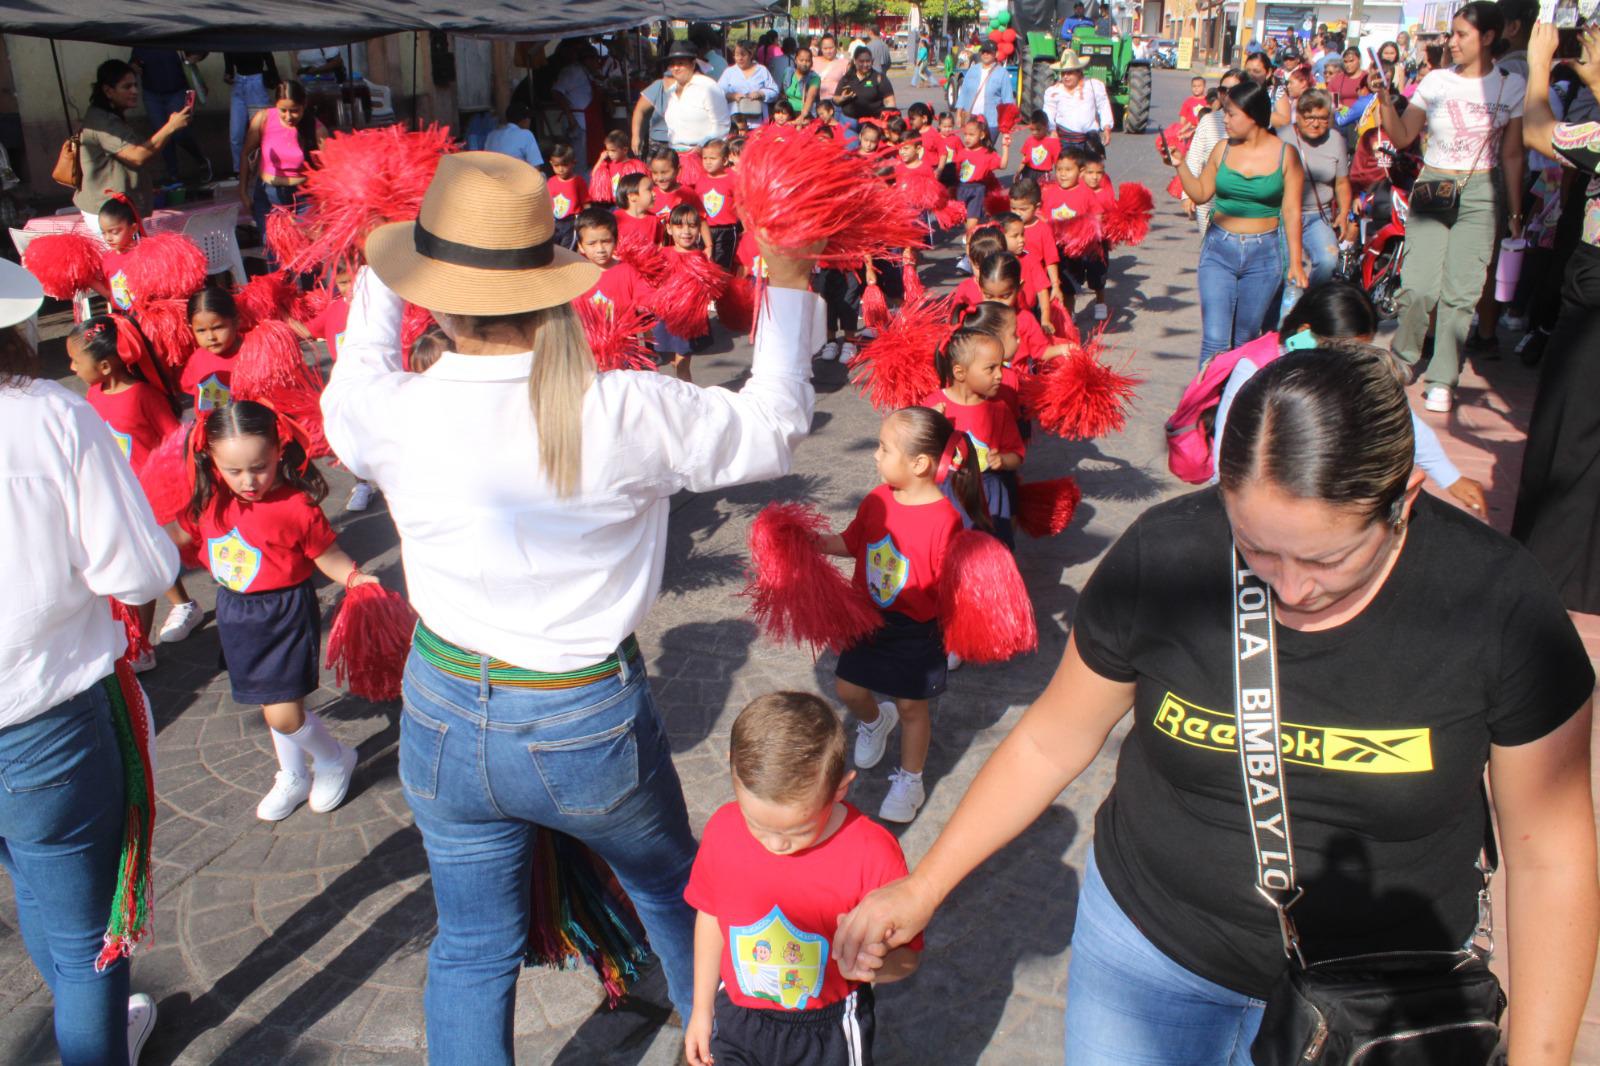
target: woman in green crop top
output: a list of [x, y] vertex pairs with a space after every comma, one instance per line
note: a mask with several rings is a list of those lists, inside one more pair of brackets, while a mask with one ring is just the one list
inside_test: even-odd
[[1227, 138], [1217, 146], [1199, 175], [1193, 175], [1179, 158], [1169, 158], [1189, 199], [1198, 204], [1214, 200], [1211, 223], [1204, 236], [1198, 271], [1203, 320], [1202, 365], [1215, 355], [1255, 339], [1274, 327], [1284, 279], [1304, 289], [1308, 282], [1301, 257], [1301, 200], [1304, 175], [1298, 156], [1271, 132], [1271, 101], [1265, 89], [1249, 80], [1226, 91], [1224, 120]]

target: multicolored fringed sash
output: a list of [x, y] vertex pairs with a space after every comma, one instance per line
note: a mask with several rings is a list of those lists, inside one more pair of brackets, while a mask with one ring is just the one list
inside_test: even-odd
[[528, 966], [542, 965], [576, 971], [587, 960], [606, 989], [609, 1007], [616, 1007], [651, 958], [650, 948], [634, 907], [605, 861], [574, 837], [539, 826], [534, 843], [528, 943], [525, 961]]
[[102, 681], [111, 709], [111, 718], [123, 767], [126, 819], [122, 852], [110, 915], [96, 969], [103, 970], [119, 958], [130, 955], [148, 935], [153, 901], [150, 874], [150, 858], [155, 816], [155, 794], [150, 752], [153, 741], [153, 722], [146, 698], [134, 675], [128, 657], [118, 659], [114, 675]]

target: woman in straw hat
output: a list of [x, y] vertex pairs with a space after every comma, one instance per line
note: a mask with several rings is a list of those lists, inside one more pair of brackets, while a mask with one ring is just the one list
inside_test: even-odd
[[12, 880], [23, 942], [54, 998], [55, 1032], [62, 1063], [136, 1062], [154, 1023], [155, 1007], [148, 995], [130, 996], [127, 954], [145, 930], [136, 917], [149, 883], [131, 859], [126, 880], [118, 875], [130, 834], [146, 847], [149, 839], [129, 824], [149, 825], [130, 811], [130, 801], [148, 811], [151, 798], [133, 732], [145, 719], [142, 695], [129, 668], [114, 669], [127, 647], [125, 633], [108, 608], [107, 596], [128, 604], [146, 603], [170, 586], [178, 571], [177, 551], [154, 518], [129, 465], [108, 428], [86, 401], [38, 375], [32, 320], [44, 298], [38, 282], [15, 263], [0, 261], [0, 540], [0, 587], [6, 591], [0, 624], [0, 860]]
[[[400, 533], [409, 594], [421, 618], [406, 674], [399, 763], [401, 781], [428, 851], [439, 918], [425, 997], [430, 1058], [436, 1063], [510, 1063], [514, 989], [528, 927], [530, 844], [539, 825], [578, 837], [611, 865], [638, 910], [682, 1018], [692, 1004], [693, 913], [682, 898], [695, 847], [678, 779], [633, 634], [658, 593], [664, 561], [669, 496], [684, 488], [700, 491], [781, 475], [811, 420], [810, 360], [820, 332], [821, 301], [808, 291], [811, 261], [765, 247], [770, 286], [757, 334], [750, 378], [740, 393], [695, 387], [657, 374], [598, 373], [571, 302], [596, 282], [598, 269], [554, 242], [550, 199], [540, 172], [508, 156], [469, 152], [443, 158], [415, 222], [387, 225], [371, 233], [338, 365], [323, 398], [328, 438], [346, 466], [383, 489]], [[423, 376], [401, 372], [401, 300], [428, 308], [452, 342]]]

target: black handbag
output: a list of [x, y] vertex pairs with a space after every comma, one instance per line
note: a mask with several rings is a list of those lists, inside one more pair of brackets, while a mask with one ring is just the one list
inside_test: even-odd
[[1306, 964], [1290, 910], [1304, 893], [1296, 881], [1288, 802], [1282, 765], [1273, 598], [1268, 587], [1233, 551], [1236, 738], [1256, 860], [1256, 889], [1275, 911], [1288, 965], [1269, 996], [1251, 1053], [1254, 1066], [1482, 1066], [1494, 1062], [1501, 1041], [1500, 1022], [1507, 1002], [1498, 980], [1488, 967], [1493, 948], [1489, 885], [1498, 857], [1485, 797], [1485, 842], [1476, 867], [1483, 877], [1478, 897], [1478, 924], [1469, 947], [1453, 951], [1398, 951], [1340, 958]]
[[1453, 226], [1459, 211], [1460, 198], [1468, 183], [1475, 175], [1494, 137], [1493, 114], [1497, 111], [1505, 86], [1505, 71], [1501, 69], [1502, 79], [1494, 107], [1490, 109], [1491, 125], [1472, 168], [1464, 179], [1446, 178], [1415, 181], [1409, 195], [1409, 209], [1413, 213], [1441, 220], [1447, 226]]

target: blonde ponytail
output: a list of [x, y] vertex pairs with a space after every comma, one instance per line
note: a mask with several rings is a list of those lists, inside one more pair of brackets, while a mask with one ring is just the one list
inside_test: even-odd
[[534, 313], [533, 358], [529, 379], [529, 400], [539, 438], [539, 457], [542, 470], [560, 498], [577, 495], [582, 479], [582, 416], [584, 396], [597, 371], [582, 325], [570, 305], [563, 304]]

